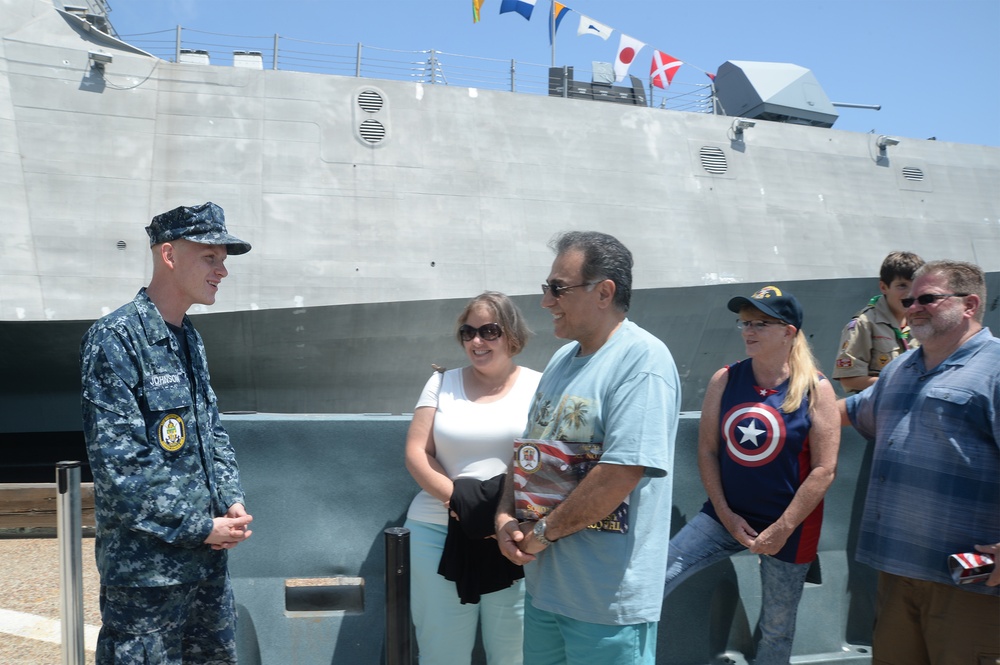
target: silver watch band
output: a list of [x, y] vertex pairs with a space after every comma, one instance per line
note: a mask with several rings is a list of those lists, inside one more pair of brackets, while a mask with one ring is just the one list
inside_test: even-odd
[[534, 524], [533, 533], [536, 539], [544, 545], [548, 546], [555, 542], [547, 538], [545, 534], [547, 527], [546, 519], [543, 518]]

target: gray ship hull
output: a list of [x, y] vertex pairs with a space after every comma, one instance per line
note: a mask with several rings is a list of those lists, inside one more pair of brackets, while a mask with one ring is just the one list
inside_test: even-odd
[[[429, 301], [381, 303], [196, 315], [194, 320], [205, 341], [221, 408], [228, 412], [311, 413], [409, 413], [434, 364], [452, 368], [467, 362], [453, 335], [454, 320], [465, 299], [443, 299]], [[3, 417], [0, 436], [48, 481], [53, 462], [80, 454], [79, 375], [77, 344], [91, 321], [13, 322], [0, 324], [0, 348], [19, 350], [0, 359], [6, 376], [17, 377], [0, 389], [0, 407]], [[668, 289], [641, 289], [634, 292], [630, 318], [665, 341], [674, 356], [683, 382], [683, 410], [698, 411], [708, 379], [719, 367], [744, 357], [743, 343], [725, 303], [735, 294], [747, 294], [745, 286], [717, 285]], [[875, 293], [873, 278], [788, 281], [781, 284], [805, 301], [805, 330], [824, 371], [831, 372], [842, 325]], [[550, 316], [540, 307], [539, 295], [513, 296], [535, 333], [518, 359], [521, 364], [542, 370], [555, 349], [565, 342], [552, 336]], [[994, 332], [1000, 329], [1000, 272], [987, 274], [989, 303], [984, 321]], [[48, 450], [22, 448], [23, 433], [52, 433]]]

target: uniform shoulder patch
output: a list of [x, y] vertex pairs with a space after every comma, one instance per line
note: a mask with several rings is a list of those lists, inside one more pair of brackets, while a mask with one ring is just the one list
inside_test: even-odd
[[175, 414], [168, 414], [162, 418], [157, 428], [160, 446], [165, 450], [169, 452], [174, 452], [180, 449], [184, 444], [186, 440], [186, 430], [184, 422], [182, 418]]

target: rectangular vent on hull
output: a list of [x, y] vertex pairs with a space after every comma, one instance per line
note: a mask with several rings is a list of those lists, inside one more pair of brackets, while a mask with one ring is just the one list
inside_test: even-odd
[[710, 146], [701, 147], [699, 154], [703, 169], [710, 174], [717, 175], [725, 174], [728, 169], [727, 161], [724, 151], [718, 147]]

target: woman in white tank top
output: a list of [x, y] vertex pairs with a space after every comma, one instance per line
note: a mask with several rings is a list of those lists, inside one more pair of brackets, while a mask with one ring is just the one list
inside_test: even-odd
[[470, 301], [457, 320], [456, 336], [466, 353], [470, 364], [461, 368], [435, 373], [430, 377], [416, 406], [407, 437], [406, 466], [422, 489], [410, 505], [405, 526], [411, 530], [411, 606], [422, 665], [469, 665], [479, 622], [489, 665], [520, 665], [522, 660], [523, 581], [517, 580], [510, 587], [483, 594], [478, 602], [463, 602], [454, 583], [438, 573], [448, 529], [449, 507], [457, 479], [489, 480], [506, 472], [512, 454], [514, 438], [522, 436], [529, 406], [541, 373], [516, 365], [513, 357], [521, 351], [530, 333], [518, 308], [503, 294], [488, 291]]

